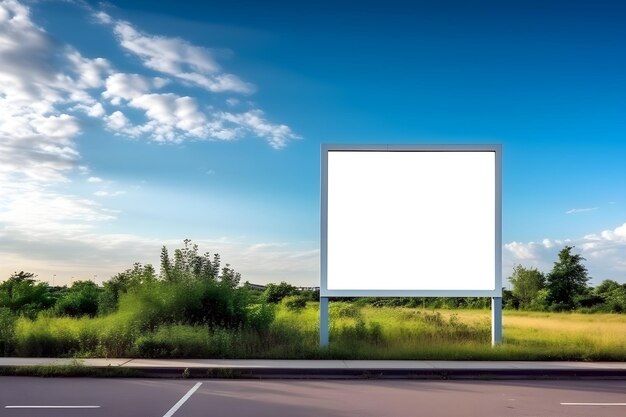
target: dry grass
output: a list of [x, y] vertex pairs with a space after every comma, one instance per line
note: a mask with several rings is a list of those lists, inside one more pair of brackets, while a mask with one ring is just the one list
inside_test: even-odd
[[93, 356], [126, 357], [132, 356], [230, 358], [278, 358], [397, 359], [483, 360], [626, 360], [626, 315], [610, 314], [547, 313], [504, 311], [504, 344], [495, 348], [490, 347], [490, 310], [425, 310], [413, 308], [357, 306], [345, 303], [331, 303], [331, 347], [325, 351], [318, 348], [319, 315], [317, 303], [310, 303], [301, 311], [290, 311], [283, 305], [278, 306], [275, 319], [266, 331], [227, 329], [210, 332], [206, 327], [181, 324], [164, 325], [152, 330], [140, 330], [133, 316], [118, 313], [104, 317], [80, 319], [41, 317], [34, 321], [18, 319], [15, 337], [15, 353], [21, 356]]

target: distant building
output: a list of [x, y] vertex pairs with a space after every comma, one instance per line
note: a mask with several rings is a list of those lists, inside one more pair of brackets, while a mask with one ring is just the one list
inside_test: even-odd
[[251, 289], [260, 291], [264, 291], [266, 287], [266, 286], [247, 282], [243, 285]]
[[302, 286], [300, 287], [296, 287], [296, 290], [301, 291], [319, 291], [320, 287], [318, 286], [310, 286], [306, 287]]
[[[254, 284], [255, 283], [245, 282], [243, 286], [254, 290], [263, 291], [266, 289], [266, 285]], [[317, 286], [298, 286], [294, 287], [297, 291], [319, 291], [321, 287]]]

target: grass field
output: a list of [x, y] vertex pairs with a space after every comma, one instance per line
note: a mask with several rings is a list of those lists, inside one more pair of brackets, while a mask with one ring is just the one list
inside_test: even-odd
[[12, 354], [20, 356], [58, 356], [242, 358], [303, 358], [485, 360], [626, 360], [626, 315], [608, 314], [547, 313], [504, 311], [504, 344], [495, 348], [490, 347], [490, 310], [428, 310], [394, 307], [378, 308], [345, 303], [331, 303], [331, 347], [325, 351], [318, 348], [318, 303], [309, 303], [306, 308], [296, 312], [279, 305], [273, 322], [268, 331], [238, 330], [209, 330], [205, 327], [179, 324], [169, 324], [147, 329], [135, 322], [133, 316], [116, 313], [105, 317], [72, 319], [66, 318], [41, 317], [33, 321], [21, 317], [16, 324]]

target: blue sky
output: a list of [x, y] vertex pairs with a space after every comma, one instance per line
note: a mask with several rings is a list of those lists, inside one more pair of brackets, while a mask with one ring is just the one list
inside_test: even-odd
[[110, 2], [0, 0], [0, 272], [4, 278], [16, 270], [33, 271], [46, 281], [56, 274], [57, 283], [97, 275], [100, 281], [138, 261], [157, 263], [160, 246], [179, 247], [185, 237], [198, 242], [201, 251], [218, 252], [248, 280], [260, 283], [283, 280], [312, 286], [318, 283], [319, 243], [319, 148], [321, 143], [502, 143], [504, 150], [503, 203], [504, 277], [515, 262], [548, 270], [562, 245], [571, 244], [587, 258], [587, 265], [596, 282], [607, 277], [626, 282], [626, 27], [626, 6], [621, 1], [401, 2], [194, 2], [154, 1]]

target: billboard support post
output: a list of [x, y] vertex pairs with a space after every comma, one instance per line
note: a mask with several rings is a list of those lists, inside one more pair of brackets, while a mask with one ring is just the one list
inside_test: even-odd
[[329, 343], [329, 297], [320, 297], [320, 302], [319, 306], [320, 310], [320, 347], [327, 347]]
[[502, 343], [502, 297], [491, 297], [491, 326], [492, 336], [491, 341], [493, 347]]

